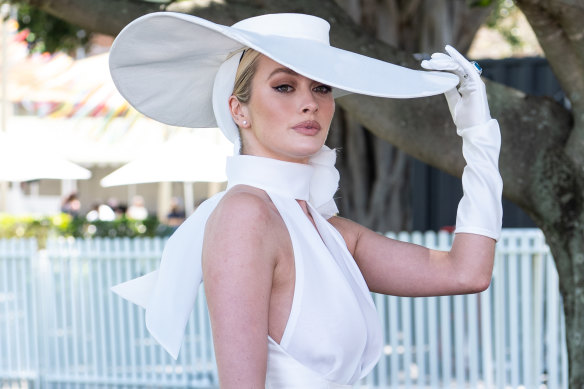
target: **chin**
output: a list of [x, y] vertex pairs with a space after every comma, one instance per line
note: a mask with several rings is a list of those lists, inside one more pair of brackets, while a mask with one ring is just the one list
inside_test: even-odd
[[262, 156], [291, 162], [302, 163], [307, 163], [312, 156], [319, 152], [324, 144], [324, 141], [313, 138], [298, 140], [299, 139], [281, 141], [276, 144], [272, 144], [272, 147], [266, 148], [259, 148], [254, 152], [251, 150], [247, 150], [250, 155]]
[[300, 147], [295, 150], [292, 154], [298, 158], [299, 159], [306, 159], [311, 157], [320, 151], [324, 143], [317, 143], [319, 144], [305, 145], [304, 147]]

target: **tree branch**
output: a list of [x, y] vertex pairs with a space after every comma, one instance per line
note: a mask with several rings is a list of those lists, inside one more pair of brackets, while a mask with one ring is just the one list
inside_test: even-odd
[[[564, 91], [568, 96], [573, 105], [579, 105], [583, 103], [584, 79], [582, 75], [584, 68], [584, 32], [581, 27], [584, 19], [584, 9], [574, 6], [567, 5], [560, 1], [517, 0], [518, 5], [526, 16], [536, 35], [541, 46], [550, 62], [550, 64]], [[555, 58], [559, 59], [553, 62]]]
[[[564, 0], [548, 0], [544, 1], [532, 0], [516, 0], [522, 11], [523, 11], [537, 36], [538, 40], [548, 59], [550, 65], [572, 105], [573, 112], [584, 112], [584, 30], [582, 30], [582, 20], [584, 20], [584, 7], [580, 4], [574, 3]], [[565, 145], [565, 150], [575, 163], [584, 166], [584, 156], [582, 152], [584, 148], [584, 116], [580, 114], [575, 114], [572, 132]]]
[[30, 0], [31, 4], [47, 13], [92, 32], [97, 32], [115, 36], [130, 21], [142, 15], [153, 12], [160, 11], [163, 7], [154, 3], [140, 2], [129, 0], [56, 0], [52, 1], [36, 0]]
[[[502, 148], [499, 164], [502, 176], [505, 183], [504, 190], [505, 196], [523, 208], [537, 210], [540, 206], [531, 198], [532, 194], [538, 191], [533, 168], [546, 151], [563, 144], [569, 133], [571, 114], [549, 98], [531, 97], [515, 90], [492, 82], [487, 82], [487, 86], [492, 115], [499, 120], [502, 133]], [[402, 100], [382, 99], [356, 95], [349, 95], [338, 100], [338, 104], [354, 115], [369, 129], [378, 136], [388, 141], [418, 159], [460, 178], [465, 163], [461, 154], [461, 141], [457, 136], [443, 96], [422, 99]]]

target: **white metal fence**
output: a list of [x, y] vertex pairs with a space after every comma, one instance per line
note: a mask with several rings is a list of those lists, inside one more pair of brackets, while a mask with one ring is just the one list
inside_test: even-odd
[[[38, 252], [34, 240], [0, 240], [0, 387], [70, 388], [173, 387], [193, 388], [216, 387], [217, 377], [205, 299], [199, 298], [188, 327], [179, 359], [175, 363], [148, 335], [144, 326], [143, 311], [112, 294], [108, 288], [117, 283], [143, 274], [156, 268], [165, 241], [160, 239], [105, 239], [83, 240], [62, 239], [49, 241], [46, 250]], [[496, 263], [491, 287], [482, 294], [425, 298], [402, 298], [378, 295], [374, 296], [385, 331], [384, 355], [375, 369], [359, 386], [382, 388], [567, 388], [567, 361], [562, 310], [557, 275], [550, 253], [539, 230], [506, 230], [497, 246]], [[446, 250], [452, 241], [447, 233], [399, 234], [396, 238]]]

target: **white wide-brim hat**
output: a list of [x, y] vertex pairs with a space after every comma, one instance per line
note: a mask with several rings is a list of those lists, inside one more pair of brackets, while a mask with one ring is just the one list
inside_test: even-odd
[[214, 23], [201, 18], [181, 13], [161, 12], [144, 15], [127, 25], [116, 38], [110, 51], [110, 71], [114, 82], [123, 97], [141, 113], [165, 124], [195, 128], [220, 127], [229, 140], [239, 145], [238, 131], [229, 111], [228, 98], [232, 94], [236, 70], [242, 55], [231, 55], [249, 47], [258, 51], [279, 63], [308, 78], [331, 86], [335, 97], [350, 93], [393, 98], [413, 98], [440, 94], [455, 87], [460, 80], [454, 74], [413, 70], [330, 46], [328, 22], [315, 16], [300, 14], [267, 14], [243, 20], [230, 27]]

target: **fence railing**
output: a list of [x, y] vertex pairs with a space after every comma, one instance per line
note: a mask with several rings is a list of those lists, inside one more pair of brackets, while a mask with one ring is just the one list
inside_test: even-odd
[[[164, 239], [140, 239], [48, 240], [46, 250], [38, 252], [34, 240], [0, 240], [0, 384], [21, 382], [21, 386], [40, 388], [65, 387], [91, 388], [120, 387], [171, 387], [194, 388], [217, 387], [217, 375], [207, 310], [203, 293], [197, 301], [178, 360], [174, 362], [148, 334], [144, 325], [143, 310], [119, 298], [109, 291], [110, 286], [153, 270], [158, 264]], [[374, 295], [385, 337], [384, 354], [374, 371], [357, 386], [376, 388], [449, 388], [453, 386], [477, 388], [567, 388], [567, 359], [562, 308], [554, 262], [540, 230], [505, 230], [498, 245], [492, 284], [487, 291], [475, 295], [414, 298]], [[396, 238], [440, 249], [449, 249], [452, 237], [448, 233], [423, 233], [399, 234]]]

